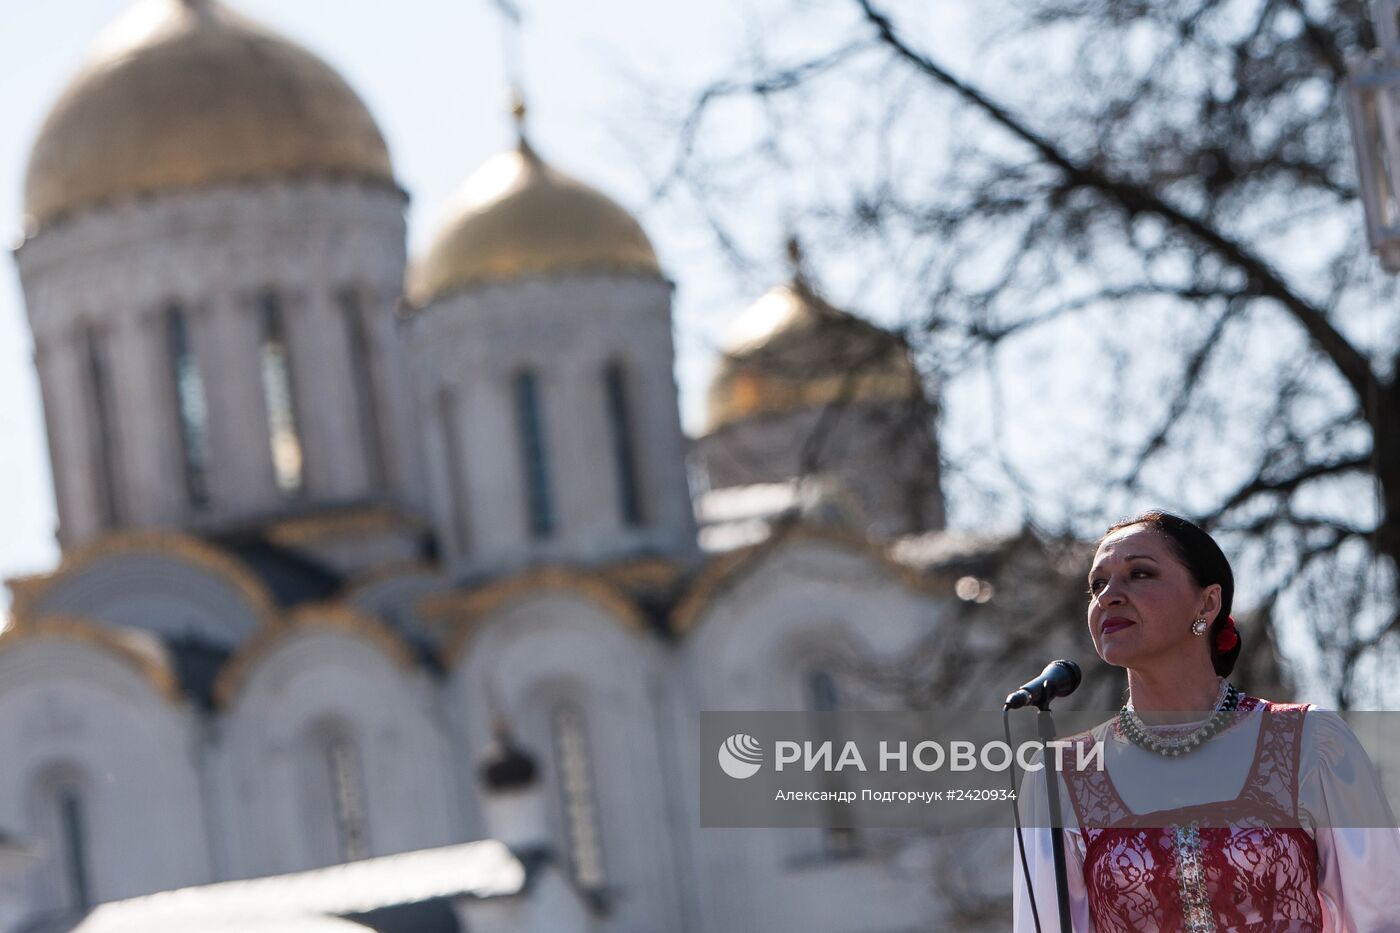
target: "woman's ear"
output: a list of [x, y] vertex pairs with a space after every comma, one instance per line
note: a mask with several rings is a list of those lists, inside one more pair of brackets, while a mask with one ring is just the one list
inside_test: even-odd
[[1203, 618], [1210, 622], [1214, 621], [1222, 606], [1221, 599], [1222, 586], [1218, 583], [1210, 585], [1203, 590], [1201, 609], [1198, 617]]

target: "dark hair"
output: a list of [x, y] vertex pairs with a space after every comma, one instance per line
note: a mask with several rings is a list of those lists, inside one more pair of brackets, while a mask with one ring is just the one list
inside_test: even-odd
[[1139, 525], [1150, 527], [1165, 536], [1177, 557], [1190, 573], [1197, 586], [1204, 588], [1214, 584], [1220, 584], [1220, 609], [1211, 623], [1209, 633], [1212, 660], [1216, 673], [1221, 676], [1229, 676], [1233, 670], [1243, 644], [1239, 639], [1229, 651], [1219, 652], [1215, 648], [1217, 634], [1230, 616], [1234, 592], [1233, 574], [1228, 560], [1214, 539], [1197, 525], [1176, 515], [1159, 510], [1148, 510], [1132, 518], [1115, 523], [1105, 533], [1104, 537], [1122, 529]]

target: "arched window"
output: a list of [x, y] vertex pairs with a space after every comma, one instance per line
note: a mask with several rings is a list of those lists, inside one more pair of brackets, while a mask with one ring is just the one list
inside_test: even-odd
[[337, 861], [345, 862], [369, 857], [368, 826], [360, 765], [356, 747], [347, 734], [341, 730], [328, 733], [324, 746], [324, 757], [334, 821]]
[[286, 340], [281, 302], [275, 293], [266, 290], [259, 298], [260, 344], [259, 360], [274, 476], [277, 487], [287, 497], [300, 496], [304, 490], [304, 451], [298, 424], [289, 348]]
[[603, 859], [601, 834], [587, 730], [582, 710], [573, 702], [560, 702], [553, 707], [550, 714], [559, 807], [562, 819], [569, 862], [575, 880], [583, 889], [601, 889], [606, 881]]
[[358, 419], [367, 474], [371, 487], [382, 488], [385, 483], [385, 460], [379, 408], [380, 397], [377, 374], [360, 294], [353, 287], [340, 291], [339, 304], [346, 335]]
[[89, 325], [83, 332], [84, 350], [93, 452], [96, 458], [94, 473], [97, 481], [98, 503], [103, 527], [109, 529], [117, 527], [121, 520], [116, 458], [116, 424], [114, 400], [106, 361], [97, 329]]
[[205, 507], [209, 501], [210, 440], [207, 402], [203, 378], [193, 347], [187, 313], [177, 305], [166, 310], [165, 325], [168, 356], [176, 402], [175, 409], [179, 434], [187, 498], [192, 507]]
[[517, 429], [524, 473], [528, 530], [533, 538], [545, 538], [552, 534], [555, 528], [544, 420], [537, 375], [532, 371], [523, 369], [515, 376], [514, 389]]
[[808, 708], [815, 712], [835, 712], [839, 707], [839, 698], [834, 676], [828, 670], [819, 669], [809, 672], [807, 685], [808, 695]]
[[458, 553], [466, 553], [469, 545], [469, 526], [467, 520], [467, 505], [465, 477], [462, 456], [462, 434], [460, 420], [461, 415], [456, 394], [451, 388], [444, 387], [437, 393], [437, 412], [443, 448], [443, 467], [445, 474], [451, 527]]
[[91, 881], [90, 824], [84, 785], [76, 771], [68, 766], [50, 770], [35, 782], [33, 796], [34, 835], [42, 842], [47, 864], [35, 879], [40, 885], [40, 901], [47, 910], [60, 914], [82, 913], [95, 903]]
[[[836, 677], [828, 670], [818, 668], [808, 672], [806, 686], [808, 711], [820, 714], [836, 713], [841, 707], [841, 700]], [[822, 846], [824, 855], [834, 858], [846, 857], [855, 854], [859, 848], [856, 829], [846, 826], [830, 826], [822, 830]], [[826, 786], [822, 789], [831, 792], [849, 791], [840, 773], [832, 773], [827, 776]], [[829, 815], [831, 822], [839, 822], [845, 819], [849, 811], [842, 806], [832, 806]], [[819, 727], [818, 739], [835, 738], [826, 735]]]
[[57, 791], [56, 800], [60, 830], [59, 848], [62, 870], [70, 906], [77, 910], [87, 910], [93, 903], [88, 874], [87, 828], [83, 800], [76, 787], [66, 786]]
[[620, 363], [611, 362], [604, 369], [604, 385], [606, 406], [620, 515], [625, 526], [640, 526], [644, 521], [636, 459], [636, 455], [626, 374]]

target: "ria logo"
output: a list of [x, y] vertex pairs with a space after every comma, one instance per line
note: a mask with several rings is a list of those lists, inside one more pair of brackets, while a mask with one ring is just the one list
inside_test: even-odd
[[749, 734], [738, 733], [730, 736], [721, 746], [718, 753], [718, 760], [721, 768], [730, 778], [743, 779], [751, 777], [759, 770], [763, 759], [762, 748], [759, 742]]

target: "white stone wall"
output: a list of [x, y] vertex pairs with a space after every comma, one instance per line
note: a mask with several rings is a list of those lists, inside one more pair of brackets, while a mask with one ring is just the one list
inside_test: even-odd
[[335, 838], [328, 772], [315, 740], [328, 724], [345, 728], [356, 746], [371, 855], [382, 855], [464, 841], [467, 822], [433, 684], [422, 671], [402, 668], [373, 643], [353, 632], [304, 623], [277, 642], [255, 665], [223, 718], [213, 766], [227, 877], [253, 877], [317, 867], [336, 860], [327, 853]]
[[[393, 495], [415, 504], [421, 487], [413, 413], [393, 321], [405, 264], [403, 197], [396, 191], [346, 182], [308, 181], [217, 187], [127, 200], [84, 213], [38, 234], [17, 251], [53, 448], [55, 481], [65, 547], [79, 544], [99, 532], [93, 423], [85, 403], [86, 369], [81, 337], [88, 324], [98, 326], [115, 401], [120, 510], [130, 527], [206, 526], [254, 517], [286, 507], [273, 481], [258, 361], [257, 297], [266, 288], [282, 298], [304, 449], [308, 503]], [[185, 308], [208, 399], [211, 440], [211, 507], [196, 511], [187, 502], [164, 314], [172, 304]], [[365, 306], [379, 389], [388, 489], [369, 483], [353, 380], [366, 377], [351, 367], [337, 294], [353, 287]]]
[[[765, 552], [719, 584], [679, 644], [666, 644], [585, 587], [551, 582], [508, 599], [469, 621], [471, 635], [441, 680], [336, 617], [318, 623], [312, 609], [255, 653], [233, 698], [204, 718], [162, 697], [120, 660], [86, 644], [37, 641], [0, 651], [0, 827], [26, 828], [22, 788], [31, 772], [61, 762], [103, 777], [94, 811], [94, 874], [99, 898], [126, 896], [186, 884], [301, 870], [333, 859], [334, 827], [325, 763], [315, 739], [328, 724], [343, 727], [356, 743], [371, 855], [480, 839], [490, 833], [479, 811], [478, 764], [500, 715], [540, 762], [557, 846], [565, 846], [550, 711], [561, 700], [580, 708], [585, 721], [611, 914], [598, 925], [603, 930], [703, 933], [936, 929], [941, 909], [932, 867], [940, 852], [925, 839], [900, 850], [874, 846], [848, 859], [827, 857], [820, 830], [699, 830], [698, 723], [701, 709], [803, 709], [807, 673], [833, 648], [876, 660], [896, 658], [938, 628], [950, 608], [944, 600], [907, 586], [873, 551], [834, 539], [798, 535]], [[246, 644], [255, 621], [228, 584], [157, 554], [106, 557], [54, 589], [50, 611], [82, 612], [107, 624], [165, 631], [162, 619], [201, 612]], [[368, 582], [355, 592], [367, 611], [396, 609], [442, 587], [440, 580], [421, 570]]]
[[[746, 566], [716, 593], [681, 646], [677, 729], [680, 738], [671, 781], [683, 789], [690, 811], [687, 823], [698, 828], [698, 715], [701, 710], [805, 710], [805, 678], [825, 649], [847, 650], [872, 660], [897, 658], [938, 626], [947, 604], [902, 585], [872, 552], [841, 543], [797, 537]], [[717, 933], [775, 933], [819, 929], [829, 933], [938, 929], [939, 906], [931, 871], [901, 870], [899, 854], [883, 853], [836, 859], [825, 857], [818, 830], [696, 830], [691, 839], [703, 929]]]
[[44, 637], [31, 637], [0, 650], [0, 757], [4, 775], [0, 782], [0, 824], [37, 843], [43, 854], [28, 870], [29, 910], [38, 914], [57, 906], [62, 875], [51, 827], [39, 826], [34, 794], [46, 775], [70, 774], [81, 788], [91, 893], [97, 902], [212, 881], [206, 829], [194, 758], [198, 725], [187, 706], [172, 703], [124, 661], [101, 647]]
[[491, 737], [494, 718], [505, 715], [521, 744], [540, 760], [555, 816], [555, 843], [563, 847], [564, 836], [557, 809], [559, 792], [549, 716], [555, 702], [566, 701], [581, 709], [585, 722], [601, 833], [605, 883], [615, 906], [603, 929], [633, 933], [683, 929], [681, 887], [690, 882], [678, 874], [675, 789], [659, 778], [667, 769], [658, 735], [666, 722], [658, 708], [670, 667], [664, 648], [650, 637], [627, 627], [602, 607], [575, 593], [538, 591], [476, 622], [470, 647], [447, 677], [448, 709], [462, 738], [459, 745], [466, 757], [463, 770], [474, 779], [465, 792], [476, 795], [475, 766]]
[[[423, 428], [433, 514], [451, 571], [460, 575], [507, 571], [538, 562], [596, 562], [643, 552], [688, 553], [694, 550], [694, 524], [684, 463], [686, 444], [680, 425], [673, 361], [669, 282], [652, 278], [606, 275], [572, 275], [484, 287], [451, 295], [416, 312], [409, 322], [420, 424]], [[553, 535], [534, 541], [528, 529], [524, 465], [521, 458], [513, 392], [514, 375], [528, 367], [538, 376], [556, 524]], [[604, 386], [603, 368], [612, 360], [624, 368], [644, 523], [630, 528], [622, 520]], [[447, 443], [438, 400], [445, 391], [455, 400], [459, 477], [448, 477]], [[457, 542], [457, 526], [464, 527], [466, 542]]]
[[62, 345], [35, 340], [35, 360], [44, 409], [58, 519], [58, 542], [66, 548], [72, 542], [89, 539], [100, 532], [100, 507], [97, 475], [89, 469], [96, 455], [91, 446], [92, 433], [84, 428], [88, 422], [79, 356], [79, 334], [66, 334]]

